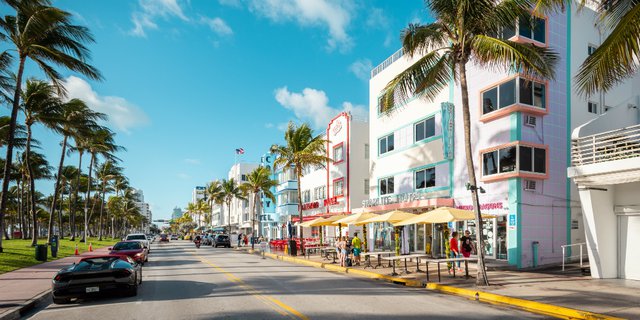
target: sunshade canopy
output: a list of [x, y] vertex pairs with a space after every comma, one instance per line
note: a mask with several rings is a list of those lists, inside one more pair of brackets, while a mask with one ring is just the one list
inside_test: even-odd
[[[409, 219], [404, 220], [397, 223], [396, 225], [401, 226], [415, 224], [448, 223], [446, 222], [471, 220], [475, 219], [475, 215], [474, 211], [465, 210], [448, 207], [440, 207]], [[483, 216], [484, 219], [490, 216]]]
[[339, 225], [337, 224], [347, 225], [354, 224], [377, 216], [376, 214], [368, 212], [363, 212], [355, 214], [354, 214], [347, 216], [346, 217], [336, 221], [334, 221], [333, 225]]
[[325, 218], [319, 217], [318, 218], [311, 220], [306, 221], [300, 224], [298, 224], [302, 227], [310, 227], [314, 226], [311, 224], [318, 222], [326, 220]]
[[335, 215], [333, 216], [332, 216], [325, 218], [321, 221], [317, 221], [316, 223], [311, 224], [311, 226], [330, 226], [334, 225], [336, 226], [339, 224], [334, 224], [334, 222], [341, 219], [346, 217], [346, 215]]
[[395, 210], [381, 215], [377, 215], [374, 217], [355, 223], [357, 225], [362, 225], [370, 223], [381, 222], [387, 222], [393, 224], [416, 216], [413, 214], [398, 210]]

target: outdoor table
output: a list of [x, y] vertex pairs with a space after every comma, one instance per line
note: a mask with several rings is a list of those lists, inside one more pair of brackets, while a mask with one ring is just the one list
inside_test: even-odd
[[[443, 259], [426, 259], [426, 274], [427, 282], [429, 282], [430, 281], [429, 276], [429, 270], [428, 265], [431, 261], [437, 263], [438, 273], [438, 282], [442, 281], [441, 280], [441, 274], [440, 263], [445, 262], [450, 262], [454, 263], [458, 261], [464, 261], [465, 263], [465, 278], [469, 278], [468, 265], [469, 258], [447, 258]], [[455, 266], [453, 266], [453, 277], [455, 277], [455, 270], [456, 270]]]
[[399, 256], [395, 256], [383, 257], [381, 258], [390, 262], [393, 260], [393, 271], [391, 275], [394, 276], [398, 275], [395, 270], [396, 268], [396, 261], [402, 259], [404, 259], [404, 274], [408, 274], [412, 272], [408, 271], [407, 264], [407, 259], [411, 258], [407, 255], [401, 255]]
[[313, 246], [305, 246], [305, 251], [307, 259], [308, 259], [309, 255], [309, 252], [313, 250], [322, 249], [326, 247], [324, 246], [315, 245]]
[[420, 264], [420, 259], [430, 257], [430, 255], [424, 254], [410, 254], [400, 256], [405, 258], [405, 269], [406, 267], [406, 259], [416, 259], [416, 264], [417, 262], [416, 268], [416, 272], [420, 272], [423, 271], [419, 268]]
[[[378, 267], [382, 266], [381, 260], [381, 256], [387, 254], [385, 255], [390, 255], [394, 254], [394, 252], [390, 252], [386, 251], [387, 252], [371, 252], [361, 253], [361, 255], [365, 257], [365, 263], [364, 268], [371, 267], [375, 269]], [[374, 255], [378, 256], [377, 257], [377, 265], [372, 267], [371, 263], [371, 259], [370, 257]], [[391, 263], [389, 260], [389, 267], [391, 267]]]
[[334, 264], [336, 263], [337, 255], [337, 251], [335, 247], [327, 247], [322, 249], [321, 250], [321, 251], [325, 260], [326, 260], [330, 259], [328, 257], [330, 253], [332, 256], [333, 261], [330, 263]]

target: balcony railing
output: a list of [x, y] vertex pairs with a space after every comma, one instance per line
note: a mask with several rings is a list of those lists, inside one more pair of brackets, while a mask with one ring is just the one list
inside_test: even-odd
[[572, 140], [572, 166], [579, 166], [637, 157], [640, 157], [640, 124], [632, 126], [592, 135]]
[[388, 58], [380, 64], [374, 68], [371, 72], [371, 78], [375, 77], [375, 76], [381, 72], [389, 66], [394, 62], [399, 59], [404, 55], [404, 52], [402, 48], [401, 48]]

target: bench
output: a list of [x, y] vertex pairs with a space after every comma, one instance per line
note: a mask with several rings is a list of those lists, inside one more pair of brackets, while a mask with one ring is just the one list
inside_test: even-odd
[[[454, 263], [460, 261], [464, 261], [465, 265], [465, 278], [469, 278], [468, 263], [471, 259], [469, 258], [444, 258], [442, 259], [426, 259], [426, 272], [427, 282], [431, 281], [430, 280], [429, 275], [429, 266], [428, 268], [429, 263], [437, 263], [438, 277], [438, 282], [441, 282], [441, 272], [440, 263], [446, 262], [450, 262]], [[453, 269], [453, 277], [455, 277], [455, 273], [456, 271], [455, 264], [452, 269]]]
[[417, 263], [417, 272], [421, 271], [419, 267], [421, 257], [422, 258], [426, 258], [430, 256], [426, 254], [411, 254], [407, 255], [393, 256], [385, 257], [381, 258], [390, 262], [393, 261], [393, 270], [391, 275], [394, 276], [398, 275], [396, 272], [396, 261], [400, 260], [404, 260], [404, 274], [408, 274], [411, 273], [408, 269], [407, 264], [407, 260], [412, 259], [416, 259]]

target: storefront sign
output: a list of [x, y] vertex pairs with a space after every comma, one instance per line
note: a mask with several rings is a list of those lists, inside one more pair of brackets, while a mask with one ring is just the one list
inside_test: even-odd
[[509, 229], [511, 230], [515, 230], [517, 225], [516, 219], [516, 215], [514, 214], [510, 214], [509, 217]]
[[338, 205], [338, 198], [336, 197], [330, 197], [332, 198], [325, 199], [324, 202], [324, 206]]
[[445, 159], [453, 159], [454, 143], [454, 104], [447, 102], [441, 104], [442, 123], [443, 131], [443, 152]]
[[302, 207], [303, 210], [306, 210], [319, 208], [320, 204], [320, 203], [316, 201], [317, 202], [312, 202], [303, 204]]
[[[498, 202], [494, 203], [489, 203], [481, 204], [480, 206], [480, 210], [494, 210], [505, 209], [502, 202]], [[459, 205], [455, 207], [458, 209], [465, 210], [474, 210], [474, 207], [471, 205]]]
[[390, 196], [371, 199], [362, 201], [362, 207], [373, 207], [375, 206], [409, 202], [426, 199], [427, 193], [404, 193], [402, 194], [394, 195]]
[[336, 120], [335, 124], [334, 124], [332, 129], [333, 135], [337, 135], [340, 131], [342, 129], [342, 125], [341, 121], [337, 120]]

